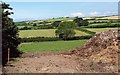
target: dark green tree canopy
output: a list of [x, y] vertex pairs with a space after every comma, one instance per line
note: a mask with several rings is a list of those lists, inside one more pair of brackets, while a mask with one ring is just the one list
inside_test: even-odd
[[74, 22], [64, 22], [60, 23], [60, 24], [58, 28], [55, 32], [58, 37], [59, 35], [59, 38], [62, 38], [66, 40], [67, 38], [71, 38], [72, 37], [76, 34], [74, 30], [77, 26]]
[[83, 20], [83, 18], [76, 17], [73, 21], [74, 22], [79, 26], [87, 26], [89, 24], [88, 20]]
[[8, 15], [14, 14], [12, 13], [14, 12], [10, 12], [8, 11], [13, 9], [10, 7], [9, 8], [9, 4], [3, 3], [1, 4], [2, 8], [2, 53], [3, 57], [2, 55], [3, 61], [3, 63], [4, 65], [7, 57], [7, 49], [10, 48], [11, 50], [11, 55], [10, 53], [11, 57], [14, 56], [18, 55], [18, 51], [16, 50], [18, 45], [20, 44], [20, 42], [18, 38], [18, 29], [16, 25], [14, 24], [13, 19], [8, 17]]
[[81, 23], [79, 22], [83, 20], [83, 19], [78, 17], [78, 16], [72, 21], [78, 24], [79, 23]]
[[60, 25], [61, 21], [56, 21], [52, 23], [52, 26], [57, 27]]
[[60, 23], [60, 24], [58, 28], [59, 29], [73, 29], [77, 27], [77, 25], [73, 22], [69, 22], [71, 21], [67, 22], [64, 22]]

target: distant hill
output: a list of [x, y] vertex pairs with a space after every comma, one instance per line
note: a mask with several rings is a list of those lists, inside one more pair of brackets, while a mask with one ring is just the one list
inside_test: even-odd
[[[56, 21], [72, 21], [76, 18], [74, 17], [62, 17], [58, 18], [54, 18], [43, 20], [31, 20], [27, 21], [15, 22], [18, 23], [25, 23], [31, 25], [29, 24], [34, 24], [35, 23], [41, 25], [45, 25], [45, 24], [49, 25]], [[93, 17], [83, 17], [83, 19], [92, 20], [117, 20], [119, 16], [115, 15], [116, 16], [107, 16]]]
[[120, 16], [107, 16], [107, 17], [95, 18], [98, 19], [106, 19], [110, 20], [113, 19], [111, 20], [115, 19], [115, 20], [119, 19]]
[[[65, 21], [70, 20], [70, 21], [74, 19], [76, 17], [63, 17], [59, 18], [53, 18], [45, 20], [30, 20], [34, 22], [41, 21], [46, 21], [50, 22], [57, 21]], [[116, 16], [107, 16], [95, 17], [85, 17], [82, 19], [94, 19], [92, 18], [97, 19], [118, 19], [119, 16], [120, 18], [120, 16], [114, 15]]]

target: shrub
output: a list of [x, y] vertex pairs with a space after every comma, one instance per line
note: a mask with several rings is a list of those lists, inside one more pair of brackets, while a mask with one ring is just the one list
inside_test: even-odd
[[29, 30], [33, 28], [29, 27], [25, 26], [25, 27], [18, 29], [21, 30]]

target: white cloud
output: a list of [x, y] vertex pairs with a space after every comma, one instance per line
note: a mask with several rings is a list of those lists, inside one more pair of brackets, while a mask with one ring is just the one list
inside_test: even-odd
[[107, 11], [102, 14], [104, 15], [117, 15], [118, 13], [119, 12], [115, 12]]
[[77, 17], [75, 16], [83, 17], [87, 17], [100, 16], [104, 16], [117, 15], [118, 13], [119, 12], [107, 11], [102, 12], [98, 11], [94, 11], [92, 12], [88, 12], [84, 13], [80, 12], [72, 13], [65, 16], [63, 17]]
[[92, 16], [96, 16], [100, 15], [100, 12], [94, 11], [95, 12], [90, 12], [89, 15]]
[[76, 16], [83, 17], [85, 16], [83, 13], [79, 12], [77, 13], [75, 13], [69, 14], [74, 17]]
[[83, 17], [86, 15], [80, 12], [76, 12], [78, 13], [72, 13], [68, 15], [64, 16], [65, 17], [77, 17], [75, 16]]
[[119, 13], [117, 12], [107, 11], [101, 12], [93, 11], [95, 12], [91, 12], [87, 15], [92, 16], [106, 16], [113, 15], [117, 15]]

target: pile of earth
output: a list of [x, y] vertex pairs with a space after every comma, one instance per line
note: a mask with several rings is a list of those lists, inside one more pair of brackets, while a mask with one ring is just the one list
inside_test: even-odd
[[97, 72], [101, 71], [99, 69], [103, 68], [102, 69], [103, 71], [101, 72], [118, 72], [118, 60], [120, 59], [118, 59], [120, 52], [120, 47], [119, 43], [120, 39], [119, 33], [120, 35], [120, 29], [115, 29], [113, 30], [105, 31], [97, 34], [90, 39], [85, 45], [79, 48], [74, 49], [76, 50], [71, 51], [71, 53], [77, 55], [80, 59], [84, 59], [85, 60], [86, 58], [86, 62], [88, 62], [89, 67], [90, 65], [90, 69], [92, 69]]

